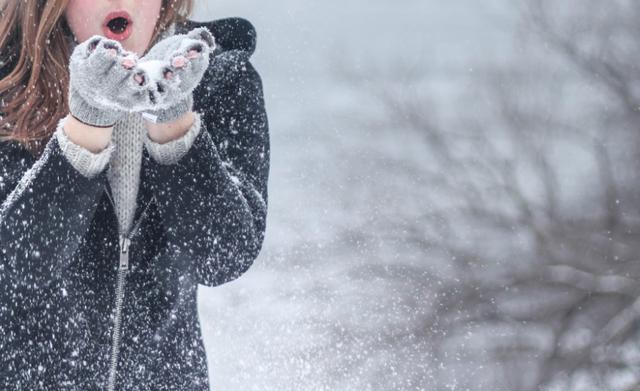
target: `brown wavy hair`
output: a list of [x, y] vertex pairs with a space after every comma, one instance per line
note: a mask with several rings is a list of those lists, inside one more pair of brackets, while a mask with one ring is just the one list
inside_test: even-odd
[[[34, 155], [40, 155], [54, 131], [58, 121], [68, 114], [68, 84], [69, 80], [68, 63], [71, 52], [68, 38], [72, 34], [64, 16], [64, 12], [70, 0], [0, 0], [0, 141], [16, 140], [22, 144]], [[152, 44], [156, 41], [160, 34], [172, 24], [184, 21], [192, 12], [194, 0], [163, 0], [160, 17], [157, 23], [151, 40]]]

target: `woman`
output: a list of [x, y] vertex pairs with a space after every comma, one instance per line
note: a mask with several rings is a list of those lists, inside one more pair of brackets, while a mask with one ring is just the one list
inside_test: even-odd
[[[0, 1], [0, 127], [4, 141], [0, 146], [0, 390], [208, 390], [207, 364], [197, 313], [197, 285], [217, 286], [237, 278], [249, 268], [261, 249], [266, 226], [269, 140], [261, 78], [248, 60], [255, 48], [255, 31], [248, 21], [235, 17], [199, 24], [186, 19], [191, 9], [190, 1], [174, 0], [111, 1], [105, 0]], [[115, 85], [106, 82], [126, 73], [134, 83]], [[180, 86], [188, 79], [192, 86]]]

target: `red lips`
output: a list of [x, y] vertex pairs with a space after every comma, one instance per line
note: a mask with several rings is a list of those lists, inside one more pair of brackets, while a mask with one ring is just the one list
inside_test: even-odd
[[129, 14], [125, 11], [116, 11], [108, 14], [105, 18], [102, 26], [104, 34], [107, 38], [119, 41], [124, 41], [131, 35], [133, 22]]

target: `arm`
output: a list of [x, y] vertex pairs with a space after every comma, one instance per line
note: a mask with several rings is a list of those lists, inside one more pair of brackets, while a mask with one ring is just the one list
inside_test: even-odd
[[60, 148], [67, 159], [80, 173], [87, 177], [93, 177], [101, 172], [107, 165], [115, 148], [111, 136], [114, 128], [95, 128], [81, 123], [69, 114], [53, 134], [56, 139]]
[[56, 137], [51, 137], [42, 154], [37, 160], [17, 143], [12, 141], [0, 143], [0, 174], [1, 178], [0, 195], [2, 202], [0, 209], [0, 257], [3, 279], [9, 277], [3, 283], [12, 284], [21, 292], [45, 289], [55, 280], [62, 277], [90, 224], [106, 182], [105, 169], [90, 179], [72, 166], [64, 154]]
[[237, 278], [249, 268], [259, 253], [265, 236], [267, 207], [267, 186], [269, 166], [269, 141], [267, 116], [265, 110], [261, 78], [245, 56], [237, 52], [219, 55], [208, 71], [209, 75], [193, 95], [204, 98], [196, 102], [195, 109], [204, 115], [196, 115], [195, 127], [200, 127], [192, 147], [174, 164], [162, 164], [154, 159], [149, 159], [149, 177], [167, 233], [169, 251], [183, 264], [177, 265], [195, 277], [198, 283], [210, 286], [219, 285]]
[[[107, 181], [105, 168], [114, 145], [110, 142], [112, 127], [122, 116], [124, 112], [145, 102], [139, 102], [142, 87], [135, 77], [139, 69], [126, 65], [129, 55], [118, 42], [96, 35], [75, 47], [69, 60], [69, 108], [71, 116], [59, 122], [55, 136], [50, 138], [42, 155], [25, 170], [21, 170], [26, 156], [17, 143], [0, 145], [0, 161], [4, 181], [0, 209], [0, 277], [5, 288], [29, 293], [24, 295], [12, 294], [16, 297], [31, 297], [41, 289], [48, 289], [51, 284], [63, 277], [88, 229]], [[110, 144], [108, 150], [100, 150]], [[111, 103], [105, 106], [106, 99]], [[69, 120], [73, 116], [77, 121]]]
[[159, 163], [164, 164], [172, 164], [178, 161], [191, 147], [200, 130], [200, 126], [195, 126], [195, 113], [189, 111], [183, 116], [175, 121], [161, 124], [154, 124], [147, 121], [147, 127], [148, 131], [144, 136], [144, 145], [150, 156]]

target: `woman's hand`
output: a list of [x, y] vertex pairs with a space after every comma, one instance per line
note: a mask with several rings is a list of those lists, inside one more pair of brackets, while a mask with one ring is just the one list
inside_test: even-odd
[[155, 123], [167, 123], [184, 117], [187, 112], [191, 111], [193, 90], [197, 87], [209, 65], [209, 55], [215, 48], [215, 40], [212, 34], [204, 26], [193, 30], [188, 33], [169, 37], [159, 42], [140, 60], [139, 67], [144, 70], [150, 79], [151, 85], [156, 87], [149, 90], [152, 100], [151, 108], [145, 112], [145, 117]]
[[127, 111], [141, 110], [150, 106], [149, 91], [151, 84], [144, 70], [138, 67], [138, 61], [135, 54], [124, 50], [119, 42], [96, 35], [75, 47], [70, 59], [69, 105], [72, 116], [84, 124], [96, 127], [111, 127]]

